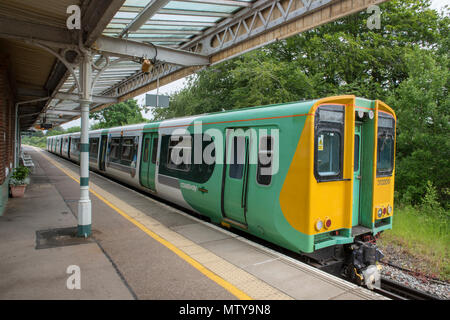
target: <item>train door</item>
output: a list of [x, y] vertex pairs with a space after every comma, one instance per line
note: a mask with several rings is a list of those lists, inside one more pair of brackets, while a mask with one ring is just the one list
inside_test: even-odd
[[362, 144], [361, 137], [361, 124], [355, 123], [354, 148], [354, 171], [353, 194], [353, 199], [352, 222], [352, 226], [355, 226], [359, 224], [360, 198], [361, 176], [361, 148]]
[[70, 153], [71, 143], [73, 139], [70, 137], [68, 139], [67, 154], [67, 156], [70, 160]]
[[250, 138], [246, 133], [245, 129], [232, 130], [228, 129], [226, 135], [227, 139], [225, 151], [225, 157], [226, 161], [224, 165], [222, 195], [222, 212], [225, 217], [234, 221], [246, 224], [247, 200], [247, 192], [249, 161], [249, 152]]
[[105, 171], [105, 164], [107, 145], [107, 135], [102, 135], [101, 137], [100, 146], [99, 163], [99, 168], [101, 171]]
[[155, 185], [156, 165], [157, 161], [158, 139], [158, 133], [146, 133], [143, 137], [143, 145], [141, 154], [140, 175], [140, 184], [152, 190], [155, 191]]

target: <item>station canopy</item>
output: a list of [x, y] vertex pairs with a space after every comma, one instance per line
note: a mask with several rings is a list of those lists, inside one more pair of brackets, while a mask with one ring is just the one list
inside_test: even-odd
[[[88, 51], [93, 61], [91, 78], [93, 82], [91, 112], [111, 104], [131, 98], [188, 75], [206, 66], [215, 64], [271, 42], [279, 40], [368, 7], [384, 0], [188, 0], [178, 1], [156, 0], [42, 0], [38, 1], [20, 0], [0, 0], [0, 56], [8, 60], [18, 102], [27, 102], [19, 105], [19, 112], [21, 128], [38, 127], [46, 122], [56, 126], [80, 117], [80, 57]], [[68, 9], [70, 5], [78, 5], [81, 10], [81, 30], [67, 29]], [[143, 61], [150, 62], [148, 72], [142, 72]]]

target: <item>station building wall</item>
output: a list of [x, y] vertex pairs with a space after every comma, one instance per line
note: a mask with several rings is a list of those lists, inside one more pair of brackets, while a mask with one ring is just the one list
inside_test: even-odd
[[0, 216], [4, 213], [9, 196], [9, 181], [11, 173], [14, 167], [14, 149], [15, 127], [15, 111], [13, 91], [11, 85], [10, 76], [7, 59], [0, 59]]

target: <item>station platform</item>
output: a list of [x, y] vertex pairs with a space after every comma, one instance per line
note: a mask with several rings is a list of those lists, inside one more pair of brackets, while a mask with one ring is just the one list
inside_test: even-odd
[[[92, 172], [90, 178], [92, 209], [92, 234], [91, 238], [72, 241], [45, 241], [46, 230], [75, 227], [79, 194], [79, 166], [40, 149], [23, 146], [24, 151], [31, 156], [35, 166], [25, 197], [10, 199], [5, 213], [0, 219], [0, 299], [147, 299], [230, 300], [234, 299], [293, 300], [317, 299], [324, 300], [376, 300], [385, 298], [375, 293], [311, 267], [294, 259], [206, 222]], [[80, 268], [81, 289], [68, 289], [67, 282], [71, 274], [67, 272], [67, 268], [74, 265]]]

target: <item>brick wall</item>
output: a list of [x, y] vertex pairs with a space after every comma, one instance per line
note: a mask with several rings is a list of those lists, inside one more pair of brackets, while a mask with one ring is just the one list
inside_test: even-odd
[[0, 185], [2, 185], [13, 168], [14, 158], [15, 119], [15, 113], [14, 100], [11, 87], [7, 64], [7, 60], [1, 59], [4, 62], [0, 62]]

